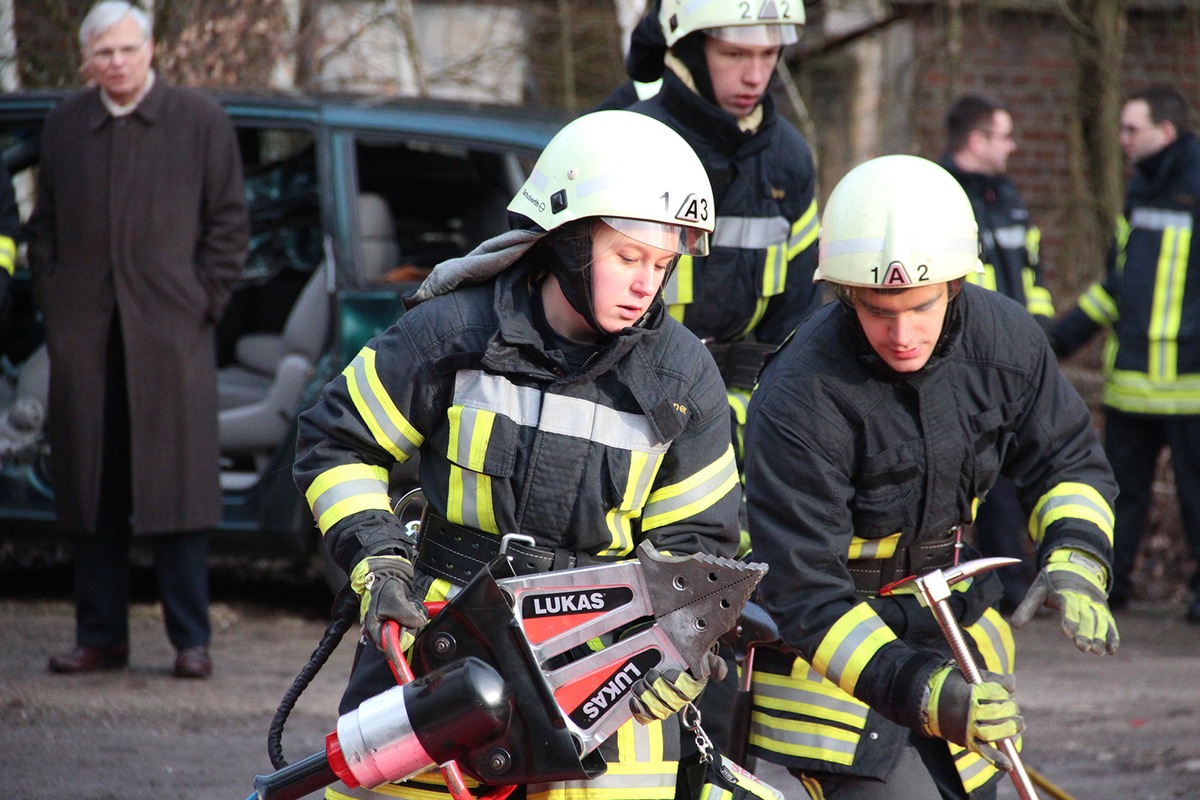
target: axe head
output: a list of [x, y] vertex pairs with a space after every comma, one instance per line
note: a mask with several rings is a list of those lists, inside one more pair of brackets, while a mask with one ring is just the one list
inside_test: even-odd
[[901, 593], [902, 588], [912, 584], [930, 605], [949, 598], [949, 587], [965, 579], [1008, 565], [1021, 563], [1020, 559], [1000, 557], [987, 557], [973, 560], [939, 570], [935, 570], [922, 576], [910, 576], [883, 586], [878, 593], [881, 597]]

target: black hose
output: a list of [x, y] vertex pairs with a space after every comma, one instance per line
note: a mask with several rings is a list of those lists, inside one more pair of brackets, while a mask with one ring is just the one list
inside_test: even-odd
[[274, 768], [278, 770], [289, 766], [284, 757], [281, 743], [283, 728], [298, 699], [327, 661], [342, 639], [345, 633], [359, 618], [359, 599], [347, 581], [335, 597], [331, 611], [331, 620], [320, 641], [307, 662], [282, 698], [269, 728], [267, 747], [269, 757]]

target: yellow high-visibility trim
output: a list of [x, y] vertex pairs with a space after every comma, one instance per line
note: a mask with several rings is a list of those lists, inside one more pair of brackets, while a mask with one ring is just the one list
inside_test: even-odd
[[832, 626], [822, 641], [812, 661], [812, 666], [822, 675], [833, 682], [848, 694], [853, 695], [859, 678], [863, 670], [881, 648], [898, 638], [867, 603], [857, 603]]
[[1077, 519], [1091, 522], [1105, 535], [1110, 546], [1113, 540], [1114, 515], [1111, 506], [1095, 488], [1086, 484], [1074, 482], [1064, 482], [1054, 486], [1039, 499], [1029, 519], [1029, 532], [1034, 541], [1040, 544], [1048, 528], [1055, 522], [1062, 519]]
[[[369, 391], [371, 397], [378, 405], [393, 427], [404, 436], [415, 450], [424, 442], [424, 438], [407, 420], [393, 402], [383, 386], [375, 366], [375, 351], [364, 346], [354, 361], [342, 371], [347, 383], [347, 388], [356, 409], [377, 443], [399, 462], [406, 462], [410, 455], [387, 435], [372, 409], [364, 388]], [[367, 383], [366, 387], [359, 386], [357, 364], [361, 364], [362, 374]]]
[[[391, 505], [387, 490], [388, 473], [385, 468], [364, 464], [343, 464], [322, 472], [306, 490], [305, 497], [311, 509], [323, 508], [315, 520], [322, 535], [341, 520], [359, 511], [372, 510], [391, 511]], [[331, 503], [323, 504], [321, 499], [328, 491], [337, 497], [337, 486], [360, 481], [372, 487], [378, 487], [378, 491], [354, 492]]]
[[[643, 520], [643, 531], [664, 526], [691, 517], [710, 507], [739, 485], [732, 442], [722, 456], [706, 467], [677, 483], [661, 487], [650, 494], [646, 508], [647, 513]], [[662, 511], [650, 511], [653, 507]]]
[[819, 235], [820, 228], [817, 216], [819, 210], [815, 198], [802, 215], [792, 226], [790, 234], [789, 244], [786, 255], [788, 261], [793, 259], [816, 241]]
[[11, 276], [15, 271], [15, 264], [16, 246], [14, 241], [11, 237], [0, 235], [0, 268], [6, 272]]
[[867, 539], [853, 535], [848, 551], [848, 559], [887, 559], [894, 555], [902, 532], [897, 532], [878, 539]]

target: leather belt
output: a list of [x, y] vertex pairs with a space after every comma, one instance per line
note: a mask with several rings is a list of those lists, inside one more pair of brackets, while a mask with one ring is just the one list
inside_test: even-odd
[[706, 346], [716, 362], [726, 387], [752, 390], [756, 384], [760, 372], [767, 356], [776, 349], [775, 345], [746, 341], [738, 341], [727, 343], [717, 343], [706, 341]]
[[955, 526], [947, 531], [939, 539], [932, 541], [914, 542], [886, 559], [849, 559], [848, 568], [855, 583], [856, 593], [875, 597], [881, 587], [894, 581], [914, 575], [923, 575], [937, 569], [942, 569], [958, 564], [961, 541], [961, 526]]
[[487, 564], [502, 553], [509, 556], [516, 575], [525, 575], [619, 561], [628, 558], [596, 556], [559, 548], [547, 548], [534, 545], [531, 537], [516, 534], [498, 535], [458, 525], [427, 511], [421, 524], [418, 547], [414, 566], [425, 573], [448, 580], [460, 586], [465, 585]]

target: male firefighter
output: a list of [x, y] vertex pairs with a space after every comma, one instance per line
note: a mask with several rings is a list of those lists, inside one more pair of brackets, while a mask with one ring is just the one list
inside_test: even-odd
[[993, 572], [957, 584], [950, 604], [984, 672], [984, 683], [970, 686], [953, 663], [933, 613], [913, 595], [881, 597], [878, 590], [897, 579], [942, 568], [978, 555], [958, 537], [978, 501], [1002, 474], [1012, 478], [1038, 548], [1039, 574], [1012, 619], [1022, 625], [1044, 604], [1058, 611], [1064, 633], [1084, 652], [1113, 653], [1120, 641], [1108, 607], [1115, 484], [1084, 403], [1060, 372], [1043, 331], [1019, 303], [964, 281], [979, 269], [977, 228], [970, 202], [953, 176], [931, 161], [911, 156], [884, 156], [855, 167], [834, 189], [824, 213], [817, 279], [829, 283], [838, 301], [818, 310], [766, 366], [751, 404], [747, 429], [747, 493], [756, 556], [771, 566], [761, 586], [763, 604], [777, 622], [786, 652], [757, 655], [750, 753], [788, 767], [814, 798], [980, 798], [994, 795], [997, 772], [1009, 760], [994, 744], [1024, 729], [1014, 697], [1012, 632], [997, 609], [1002, 587]]

